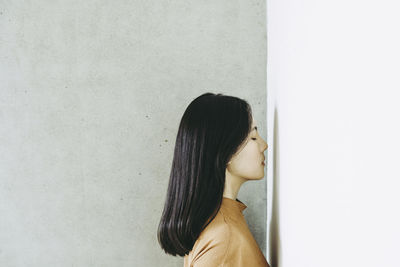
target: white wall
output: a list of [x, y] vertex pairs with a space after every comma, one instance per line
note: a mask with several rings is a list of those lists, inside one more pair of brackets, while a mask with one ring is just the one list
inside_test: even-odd
[[268, 258], [272, 267], [356, 267], [400, 267], [400, 177], [399, 158], [400, 144], [399, 106], [400, 94], [400, 6], [397, 1], [325, 0], [267, 0], [267, 31], [268, 41], [267, 70], [269, 142], [270, 146], [268, 158], [269, 198]]

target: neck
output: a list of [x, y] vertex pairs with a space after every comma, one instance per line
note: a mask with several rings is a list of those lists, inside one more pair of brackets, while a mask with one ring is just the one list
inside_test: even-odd
[[229, 198], [235, 200], [236, 200], [239, 190], [241, 186], [241, 185], [247, 180], [241, 177], [235, 176], [234, 176], [229, 173], [229, 171], [226, 171], [224, 191], [223, 193], [223, 197]]

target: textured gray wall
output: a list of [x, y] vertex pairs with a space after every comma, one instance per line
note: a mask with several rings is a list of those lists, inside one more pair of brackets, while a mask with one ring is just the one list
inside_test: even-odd
[[[262, 136], [266, 139], [266, 55], [265, 2], [260, 0], [164, 1], [147, 0], [143, 1], [21, 1], [0, 1], [0, 266], [119, 266], [182, 266], [182, 259], [165, 255], [157, 243], [156, 232], [163, 205], [172, 159], [174, 143], [180, 119], [189, 102], [206, 91], [235, 95], [247, 99], [252, 106]], [[244, 212], [252, 231], [261, 247], [265, 252], [266, 205], [265, 180], [245, 183], [238, 196], [249, 208]]]

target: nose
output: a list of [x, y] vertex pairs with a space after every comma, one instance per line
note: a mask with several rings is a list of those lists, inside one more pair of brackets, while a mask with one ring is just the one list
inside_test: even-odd
[[262, 150], [263, 151], [264, 151], [268, 148], [268, 144], [263, 140], [264, 146]]

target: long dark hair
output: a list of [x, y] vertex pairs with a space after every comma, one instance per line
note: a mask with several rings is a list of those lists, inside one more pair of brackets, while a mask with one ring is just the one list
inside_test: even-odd
[[227, 164], [234, 154], [240, 150], [251, 129], [252, 119], [252, 110], [247, 101], [236, 97], [221, 94], [205, 93], [194, 99], [186, 109], [180, 123], [176, 139], [172, 165], [164, 208], [158, 228], [157, 237], [162, 248], [167, 254], [183, 256], [191, 251], [194, 244], [201, 232], [217, 213], [222, 203], [225, 180], [225, 172]]

